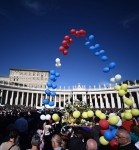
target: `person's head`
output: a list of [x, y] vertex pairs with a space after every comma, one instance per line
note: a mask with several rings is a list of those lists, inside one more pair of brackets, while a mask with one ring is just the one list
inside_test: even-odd
[[53, 135], [51, 140], [52, 144], [53, 149], [54, 148], [61, 147], [63, 143], [63, 141], [60, 135], [56, 134], [54, 135]]
[[9, 136], [9, 140], [15, 144], [18, 144], [19, 142], [19, 134], [18, 130], [15, 129], [15, 130], [10, 131]]
[[98, 149], [97, 142], [93, 139], [88, 139], [86, 145], [86, 150], [97, 150]]
[[131, 142], [131, 138], [129, 133], [124, 129], [119, 129], [116, 134], [116, 137], [117, 141], [120, 145], [124, 145], [130, 143]]
[[31, 145], [34, 146], [39, 147], [41, 142], [40, 143], [40, 138], [38, 134], [36, 134], [34, 135], [33, 136], [31, 141]]

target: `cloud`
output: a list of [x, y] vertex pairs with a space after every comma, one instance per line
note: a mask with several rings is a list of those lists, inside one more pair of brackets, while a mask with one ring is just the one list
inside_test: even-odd
[[136, 23], [139, 19], [139, 14], [133, 14], [128, 17], [129, 18], [124, 19], [122, 23], [124, 28], [130, 28], [131, 26], [132, 25]]
[[51, 11], [59, 9], [59, 0], [22, 0], [22, 3], [24, 7], [34, 14], [39, 15], [44, 15]]

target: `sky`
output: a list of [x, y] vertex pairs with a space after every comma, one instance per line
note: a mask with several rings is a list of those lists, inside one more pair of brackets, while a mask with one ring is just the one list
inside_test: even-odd
[[[60, 74], [60, 76], [56, 81], [57, 86], [72, 86], [78, 83], [87, 86], [101, 85], [110, 83], [110, 79], [119, 73], [122, 77], [120, 82], [127, 80], [133, 80], [139, 79], [139, 4], [139, 0], [72, 0], [68, 1], [64, 0], [0, 0], [0, 50], [1, 54], [0, 61], [0, 76], [8, 76], [10, 68], [24, 69], [47, 70], [49, 71], [54, 70]], [[72, 39], [73, 43], [69, 45], [68, 55], [63, 55], [59, 50], [60, 47], [65, 35], [69, 35]], [[106, 50], [104, 55], [108, 57], [108, 61], [102, 61], [100, 56], [95, 56], [95, 53], [89, 49], [90, 45], [100, 44], [100, 47], [96, 50]], [[78, 30], [82, 29], [86, 31], [86, 36], [74, 36], [69, 33], [72, 28]], [[108, 66], [110, 62], [115, 62], [116, 66], [108, 72], [103, 72], [103, 68]], [[88, 41], [90, 35], [94, 35], [94, 39], [88, 47], [84, 42]], [[61, 63], [61, 67], [55, 67], [55, 58], [59, 58]]]

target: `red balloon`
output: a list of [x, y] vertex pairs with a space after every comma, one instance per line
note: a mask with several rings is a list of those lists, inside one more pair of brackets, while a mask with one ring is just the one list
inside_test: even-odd
[[65, 50], [66, 49], [70, 48], [69, 47], [68, 43], [67, 45], [64, 45]]
[[99, 124], [101, 128], [101, 129], [105, 130], [109, 128], [109, 122], [105, 119], [101, 119], [99, 122]]
[[86, 31], [82, 29], [78, 32], [80, 32], [80, 36], [85, 36], [86, 35]]
[[64, 55], [67, 55], [68, 54], [68, 50], [65, 49], [63, 52]]
[[76, 31], [76, 36], [80, 36], [80, 31]]
[[64, 37], [64, 41], [65, 39], [68, 43], [70, 38], [68, 35], [67, 35]]
[[64, 46], [68, 44], [66, 40], [63, 40], [62, 43], [63, 47]]
[[118, 143], [116, 139], [114, 138], [109, 142], [111, 148], [113, 149], [111, 150], [118, 150]]
[[73, 44], [73, 41], [71, 37], [69, 40], [70, 45], [72, 42]]
[[62, 46], [60, 46], [59, 49], [62, 53], [63, 52], [65, 48]]
[[71, 33], [69, 34], [76, 35], [76, 30], [75, 29], [71, 29], [70, 32]]

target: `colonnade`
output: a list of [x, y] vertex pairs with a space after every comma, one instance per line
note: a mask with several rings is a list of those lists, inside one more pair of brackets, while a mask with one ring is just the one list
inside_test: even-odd
[[[77, 99], [84, 102], [89, 104], [92, 108], [116, 108], [114, 107], [120, 108], [124, 108], [129, 107], [123, 103], [123, 97], [119, 97], [118, 93], [113, 88], [101, 89], [97, 89], [77, 88], [79, 87], [72, 89], [58, 89], [58, 88], [54, 90], [56, 92], [56, 96], [54, 97], [49, 96], [49, 98], [45, 93], [45, 89], [32, 88], [18, 87], [19, 88], [12, 86], [12, 87], [8, 85], [0, 85], [0, 89], [1, 91], [0, 95], [1, 101], [0, 103], [6, 105], [4, 104], [16, 105], [35, 106], [42, 106], [43, 104], [43, 99], [47, 98], [51, 101], [53, 100], [55, 104], [54, 107], [56, 107], [63, 108], [66, 104], [67, 103], [74, 103]], [[139, 107], [139, 86], [133, 86], [128, 89], [128, 94], [131, 99], [132, 97], [132, 99], [134, 103], [134, 108]]]

